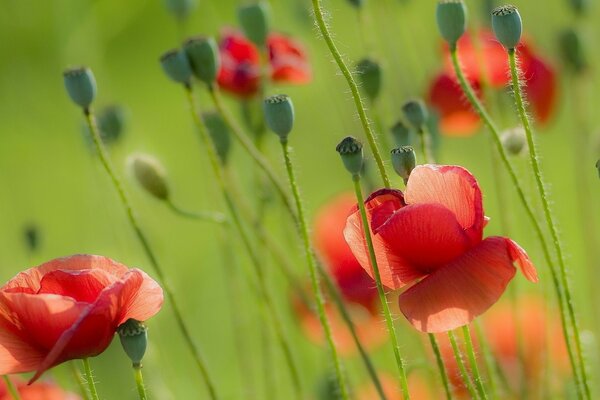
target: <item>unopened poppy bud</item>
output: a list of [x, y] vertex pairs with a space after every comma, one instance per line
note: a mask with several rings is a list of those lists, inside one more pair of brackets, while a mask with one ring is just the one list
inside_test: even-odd
[[218, 48], [215, 40], [211, 37], [194, 37], [189, 39], [185, 42], [183, 47], [191, 68], [192, 72], [194, 76], [208, 85], [213, 85], [220, 67], [220, 58]]
[[177, 19], [183, 20], [187, 18], [191, 12], [197, 5], [197, 0], [165, 0], [164, 2], [165, 6], [169, 12], [173, 14]]
[[92, 70], [86, 67], [79, 67], [77, 68], [67, 69], [63, 74], [65, 87], [69, 96], [74, 103], [85, 109], [89, 108], [96, 95], [97, 88], [95, 79]]
[[125, 128], [127, 116], [126, 115], [126, 111], [122, 106], [116, 105], [111, 105], [102, 109], [97, 115], [97, 121], [101, 136], [104, 143], [109, 145], [115, 143], [121, 136]]
[[147, 327], [139, 321], [133, 319], [129, 319], [117, 328], [121, 344], [125, 352], [131, 360], [134, 367], [141, 367], [141, 362], [145, 354], [147, 347]]
[[192, 72], [189, 60], [185, 53], [181, 50], [177, 49], [173, 49], [164, 53], [160, 58], [160, 63], [163, 70], [168, 77], [173, 81], [187, 85], [189, 84], [192, 76]]
[[290, 97], [286, 95], [275, 95], [264, 100], [263, 108], [266, 122], [268, 127], [279, 136], [282, 141], [286, 140], [293, 127], [294, 121], [294, 109], [292, 101]]
[[269, 5], [262, 1], [255, 4], [246, 5], [238, 7], [238, 20], [246, 37], [256, 45], [261, 48], [265, 47], [269, 31], [270, 19], [270, 12]]
[[507, 49], [510, 50], [516, 48], [520, 40], [522, 32], [522, 20], [517, 8], [512, 5], [505, 5], [495, 8], [492, 12], [492, 27], [496, 37], [501, 44]]
[[410, 145], [411, 144], [410, 133], [410, 129], [402, 121], [398, 121], [396, 124], [391, 127], [390, 131], [393, 137], [395, 142], [398, 147]]
[[421, 131], [426, 123], [428, 119], [428, 112], [426, 107], [423, 101], [419, 99], [420, 100], [411, 100], [405, 103], [402, 107], [402, 109], [406, 118], [409, 122], [417, 131]]
[[574, 12], [578, 15], [583, 15], [588, 10], [589, 6], [589, 0], [570, 0], [569, 2]]
[[381, 89], [382, 73], [380, 64], [370, 59], [364, 59], [357, 63], [356, 68], [357, 75], [362, 89], [371, 102], [375, 101], [378, 97]]
[[466, 30], [466, 7], [462, 0], [442, 0], [438, 2], [436, 10], [436, 19], [439, 31], [441, 35], [448, 43], [451, 49], [455, 49], [457, 42]]
[[409, 146], [401, 146], [403, 147], [396, 148], [391, 151], [392, 164], [395, 171], [399, 176], [403, 178], [406, 183], [412, 171], [416, 165], [416, 155], [413, 147]]
[[362, 169], [364, 160], [363, 157], [363, 144], [353, 137], [349, 136], [341, 141], [336, 147], [336, 151], [340, 154], [345, 167], [353, 176], [359, 176]]
[[559, 38], [560, 49], [565, 64], [575, 72], [580, 73], [584, 71], [587, 67], [587, 62], [581, 40], [579, 34], [574, 30], [570, 28], [562, 32]]
[[527, 145], [527, 141], [525, 132], [522, 127], [518, 127], [513, 129], [509, 129], [503, 132], [501, 136], [501, 140], [504, 147], [507, 152], [512, 155], [517, 155], [521, 154]]
[[202, 114], [202, 117], [214, 144], [217, 153], [223, 165], [227, 164], [231, 147], [231, 132], [222, 117], [218, 112], [207, 112]]
[[129, 157], [129, 164], [135, 178], [143, 188], [149, 192], [152, 195], [161, 200], [166, 200], [169, 196], [169, 190], [166, 179], [166, 172], [160, 163], [153, 157], [143, 154], [138, 154]]

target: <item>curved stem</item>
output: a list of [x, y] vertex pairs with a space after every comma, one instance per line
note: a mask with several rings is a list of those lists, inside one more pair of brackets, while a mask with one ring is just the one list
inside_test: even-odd
[[477, 362], [473, 344], [470, 331], [468, 324], [462, 327], [464, 337], [467, 353], [469, 358], [474, 379], [478, 393], [481, 398], [485, 400], [487, 399], [487, 395], [483, 383]]
[[344, 61], [332, 38], [331, 34], [324, 19], [323, 12], [321, 4], [321, 0], [311, 0], [316, 21], [322, 36], [326, 43], [328, 48], [340, 70], [344, 76], [351, 91], [355, 106], [363, 128], [366, 137], [372, 152], [385, 187], [390, 188], [390, 181], [388, 176], [372, 130], [358, 86], [350, 70]]
[[429, 340], [436, 359], [437, 364], [439, 373], [442, 380], [445, 392], [446, 398], [448, 400], [452, 400], [452, 394], [447, 373], [435, 335], [432, 333], [428, 333]]
[[147, 395], [142, 372], [142, 369], [141, 365], [136, 366], [134, 364], [133, 368], [136, 385], [139, 397], [140, 400], [147, 400]]
[[130, 224], [142, 246], [146, 255], [151, 263], [170, 304], [179, 329], [180, 330], [206, 385], [212, 399], [214, 400], [218, 398], [215, 387], [209, 374], [208, 369], [199, 349], [194, 341], [181, 312], [174, 294], [174, 292], [166, 280], [166, 276], [137, 220], [129, 199], [120, 180], [116, 174], [112, 165], [108, 154], [100, 138], [94, 115], [89, 109], [85, 109], [84, 113], [97, 153], [104, 168], [111, 180], [118, 194], [125, 211]]
[[364, 201], [360, 184], [360, 175], [353, 175], [354, 187], [358, 205], [360, 211], [363, 230], [369, 252], [370, 262], [375, 280], [380, 300], [382, 305], [388, 330], [392, 343], [395, 358], [398, 369], [400, 384], [404, 400], [410, 398], [403, 359], [400, 354], [400, 350], [394, 324], [382, 283], [370, 231], [370, 227], [365, 208]]
[[89, 390], [92, 400], [99, 400], [99, 398], [95, 384], [90, 364], [88, 358], [83, 358], [82, 361], [84, 367], [84, 371]]
[[478, 399], [477, 393], [472, 383], [464, 362], [461, 352], [456, 341], [456, 337], [452, 331], [447, 331], [448, 335], [457, 365], [459, 369], [460, 376], [468, 390], [472, 399]]
[[6, 385], [6, 387], [10, 395], [13, 400], [21, 400], [21, 396], [8, 375], [3, 375], [3, 379]]
[[80, 394], [84, 400], [89, 400], [89, 396], [87, 390], [85, 386], [85, 383], [77, 367], [75, 366], [74, 361], [70, 361], [69, 363], [68, 361], [69, 368], [76, 382], [79, 389]]
[[[474, 321], [475, 333], [477, 340], [482, 351], [486, 369], [488, 374], [489, 385], [491, 393], [491, 398], [499, 398], [496, 381], [498, 379], [497, 372], [495, 366], [496, 360], [490, 348], [489, 344], [483, 334], [477, 320]], [[511, 390], [506, 386], [507, 394]]]
[[316, 270], [316, 263], [310, 240], [303, 204], [300, 198], [300, 194], [291, 159], [287, 140], [281, 139], [281, 145], [287, 173], [293, 196], [296, 206], [306, 260], [309, 270], [312, 288], [316, 299], [318, 315], [328, 343], [333, 361], [340, 392], [342, 399], [349, 399], [348, 389], [344, 378], [341, 361], [337, 352], [327, 315], [325, 309], [325, 301], [319, 283], [319, 277]]
[[185, 210], [174, 204], [171, 199], [167, 199], [166, 202], [169, 208], [176, 214], [182, 217], [199, 220], [199, 221], [212, 222], [222, 224], [227, 222], [225, 215], [219, 212], [202, 211], [198, 212], [194, 212]]
[[536, 148], [534, 143], [532, 128], [525, 107], [519, 79], [519, 70], [517, 65], [515, 49], [510, 49], [508, 53], [514, 97], [519, 115], [526, 134], [531, 165], [533, 170], [537, 188], [541, 200], [546, 222], [550, 231], [558, 260], [561, 281], [563, 288], [565, 297], [565, 301], [571, 322], [574, 340], [578, 358], [581, 377], [586, 397], [590, 400], [591, 396], [588, 380], [585, 361], [584, 362], [581, 344], [580, 334], [572, 300], [571, 292], [567, 277], [565, 261], [561, 242], [558, 235], [558, 231], [551, 210], [544, 180], [542, 175]]

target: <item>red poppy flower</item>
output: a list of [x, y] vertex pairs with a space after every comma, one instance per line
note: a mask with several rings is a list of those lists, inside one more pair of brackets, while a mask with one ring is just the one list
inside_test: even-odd
[[[464, 168], [455, 166], [422, 165], [415, 168], [411, 174], [404, 193], [397, 190], [385, 189], [373, 193], [365, 202], [369, 216], [374, 245], [383, 284], [393, 290], [413, 284], [399, 296], [399, 309], [416, 329], [426, 332], [443, 332], [465, 325], [484, 312], [499, 299], [515, 273], [514, 262], [518, 264], [526, 278], [534, 282], [538, 280], [536, 270], [524, 250], [509, 238], [501, 237], [489, 237], [483, 240], [483, 230], [486, 220], [483, 210], [481, 190], [474, 176]], [[366, 271], [372, 276], [360, 215], [356, 206], [354, 211], [348, 218], [344, 235], [354, 254]]]
[[[223, 36], [220, 43], [221, 67], [217, 79], [219, 86], [224, 90], [244, 98], [251, 97], [257, 94], [259, 89], [261, 76], [260, 67], [260, 54], [255, 45], [240, 33], [235, 31], [227, 31]], [[311, 79], [311, 73], [305, 52], [301, 45], [289, 37], [280, 34], [272, 33], [267, 40], [270, 69], [270, 78], [275, 82], [298, 84], [308, 83]]]
[[[78, 395], [65, 391], [56, 384], [48, 382], [37, 382], [31, 385], [27, 385], [25, 381], [14, 377], [10, 378], [20, 396], [21, 400], [81, 400]], [[12, 400], [13, 398], [10, 393], [9, 393], [3, 380], [0, 383], [0, 400]]]
[[[480, 30], [478, 34], [478, 42], [474, 44], [471, 36], [466, 34], [459, 40], [457, 49], [460, 61], [466, 76], [477, 92], [482, 82], [487, 82], [493, 89], [502, 89], [510, 83], [510, 75], [506, 51], [489, 30]], [[448, 47], [444, 45], [445, 69], [433, 79], [429, 92], [429, 102], [439, 111], [441, 118], [441, 131], [447, 134], [467, 136], [473, 134], [479, 127], [478, 118], [465, 98], [456, 79], [451, 63]], [[517, 49], [525, 83], [524, 89], [532, 107], [533, 114], [539, 123], [544, 123], [549, 120], [556, 101], [557, 82], [554, 70], [545, 60], [532, 51], [531, 47], [527, 40], [523, 40]]]
[[36, 380], [44, 371], [67, 360], [95, 356], [103, 352], [111, 342], [118, 326], [131, 318], [144, 322], [160, 310], [163, 300], [162, 288], [140, 269], [131, 269], [106, 257], [87, 255], [76, 255], [69, 257], [56, 259], [20, 273], [0, 289], [0, 375], [36, 371], [32, 381]]

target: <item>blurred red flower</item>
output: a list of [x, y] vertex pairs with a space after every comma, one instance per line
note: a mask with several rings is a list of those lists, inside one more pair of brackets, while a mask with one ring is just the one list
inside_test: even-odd
[[[408, 386], [411, 400], [431, 400], [441, 398], [436, 392], [436, 388], [426, 379], [421, 375], [413, 372], [408, 375]], [[402, 400], [402, 393], [399, 387], [397, 379], [387, 374], [380, 374], [379, 377], [386, 399], [391, 400]], [[356, 400], [376, 400], [381, 398], [372, 382], [370, 384], [357, 388]]]
[[[49, 382], [37, 382], [31, 385], [27, 385], [25, 381], [11, 376], [11, 380], [19, 393], [21, 400], [77, 400], [81, 399], [78, 395], [65, 391], [56, 384]], [[13, 400], [13, 398], [9, 392], [3, 380], [0, 380], [0, 400]]]
[[163, 302], [163, 295], [161, 287], [145, 273], [138, 269], [131, 269], [106, 257], [90, 255], [75, 255], [70, 257], [56, 259], [20, 273], [0, 289], [0, 375], [37, 371], [31, 381], [35, 381], [44, 371], [67, 360], [95, 356], [103, 352], [111, 342], [118, 326], [131, 318], [144, 321], [159, 312]]
[[[254, 44], [237, 31], [226, 31], [220, 42], [221, 66], [217, 80], [219, 85], [223, 90], [244, 98], [252, 97], [258, 93], [261, 78], [260, 63], [260, 53]], [[269, 69], [270, 79], [274, 82], [297, 84], [309, 83], [312, 78], [311, 70], [303, 47], [296, 41], [284, 35], [276, 33], [271, 33], [267, 40], [269, 59]]]
[[[397, 190], [383, 189], [374, 193], [365, 201], [382, 281], [387, 288], [396, 289], [413, 284], [398, 297], [400, 310], [415, 328], [424, 332], [443, 332], [465, 325], [484, 312], [498, 300], [515, 273], [514, 262], [518, 264], [526, 278], [534, 282], [538, 280], [535, 268], [524, 251], [511, 239], [503, 237], [489, 237], [483, 240], [483, 229], [486, 222], [483, 209], [481, 190], [474, 176], [463, 167], [453, 166], [422, 165], [416, 167], [411, 174], [404, 193]], [[357, 206], [347, 219], [344, 235], [354, 254], [366, 271], [372, 276], [372, 271], [358, 207]]]
[[[475, 44], [470, 34], [465, 34], [458, 42], [458, 55], [465, 74], [476, 91], [481, 97], [480, 88], [484, 82], [494, 89], [504, 89], [510, 82], [510, 75], [506, 51], [489, 30], [479, 30]], [[429, 102], [440, 114], [441, 131], [447, 135], [466, 136], [472, 135], [479, 127], [479, 118], [472, 109], [461, 90], [453, 70], [448, 47], [444, 45], [445, 69], [434, 78], [429, 89]], [[555, 105], [557, 97], [557, 80], [554, 70], [549, 63], [532, 50], [531, 46], [527, 40], [523, 40], [517, 49], [523, 75], [525, 93], [531, 104], [534, 117], [540, 123], [544, 123], [549, 120]]]

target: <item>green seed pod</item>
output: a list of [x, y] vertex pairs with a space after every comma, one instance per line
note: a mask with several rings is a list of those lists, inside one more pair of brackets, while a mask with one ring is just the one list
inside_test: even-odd
[[203, 113], [202, 117], [207, 127], [209, 133], [213, 141], [216, 151], [223, 165], [227, 164], [231, 148], [231, 132], [222, 117], [218, 112], [207, 112]]
[[402, 147], [396, 148], [391, 151], [391, 158], [393, 167], [395, 171], [399, 176], [403, 178], [406, 183], [412, 171], [416, 165], [416, 155], [413, 147], [409, 146], [404, 146]]
[[167, 10], [177, 18], [177, 19], [182, 20], [186, 19], [197, 5], [197, 0], [164, 0], [164, 4]]
[[97, 89], [96, 83], [92, 70], [86, 67], [77, 67], [79, 68], [68, 69], [63, 74], [65, 87], [69, 96], [74, 103], [85, 109], [89, 108], [96, 95]]
[[397, 147], [407, 146], [411, 144], [411, 134], [410, 130], [402, 121], [398, 121], [390, 130], [395, 142]]
[[522, 20], [517, 8], [512, 5], [505, 5], [495, 8], [492, 12], [492, 27], [496, 37], [501, 44], [507, 49], [510, 50], [516, 48], [520, 40], [522, 32]]
[[423, 101], [419, 99], [415, 100], [411, 100], [406, 102], [402, 107], [403, 112], [406, 118], [413, 128], [420, 132], [422, 130], [428, 119], [428, 113], [427, 108]]
[[270, 9], [268, 3], [262, 1], [255, 4], [246, 5], [238, 7], [238, 20], [246, 37], [260, 48], [265, 48], [267, 41], [267, 37], [269, 32], [270, 22]]
[[211, 86], [216, 79], [220, 64], [220, 58], [217, 44], [213, 37], [194, 37], [189, 39], [185, 42], [183, 47], [190, 64], [194, 76], [208, 85]]
[[160, 63], [163, 70], [170, 79], [174, 81], [189, 86], [192, 75], [191, 66], [186, 53], [178, 49], [173, 49], [164, 53], [160, 58]]
[[160, 200], [166, 200], [169, 196], [169, 189], [167, 183], [166, 173], [163, 167], [154, 157], [143, 154], [137, 154], [129, 157], [128, 163], [132, 171], [135, 178], [144, 189], [152, 195]]
[[582, 43], [579, 34], [573, 28], [568, 28], [560, 34], [559, 40], [560, 50], [565, 65], [575, 73], [581, 73], [586, 70], [588, 65]]
[[134, 367], [141, 367], [141, 362], [145, 354], [147, 347], [147, 327], [142, 323], [133, 319], [129, 319], [117, 328], [121, 344], [125, 352], [132, 362]]
[[120, 139], [125, 128], [127, 118], [126, 111], [121, 105], [110, 105], [100, 110], [97, 115], [97, 122], [101, 137], [103, 141], [106, 145], [112, 145]]
[[505, 149], [509, 154], [513, 155], [517, 155], [521, 154], [527, 146], [527, 141], [525, 131], [522, 127], [515, 128], [504, 131], [501, 135], [501, 141]]
[[286, 141], [288, 136], [292, 129], [294, 124], [294, 109], [292, 101], [290, 97], [286, 95], [275, 95], [264, 100], [263, 109], [266, 123], [269, 128], [279, 136], [281, 141]]
[[356, 72], [362, 89], [371, 102], [373, 102], [378, 98], [381, 88], [382, 74], [382, 70], [380, 66], [376, 61], [369, 59], [363, 59], [356, 64]]
[[341, 141], [336, 147], [336, 151], [340, 154], [345, 167], [353, 176], [358, 176], [361, 172], [364, 160], [362, 143], [350, 136], [348, 136]]
[[442, 0], [438, 2], [436, 10], [436, 18], [438, 29], [441, 35], [448, 43], [451, 49], [455, 49], [457, 42], [466, 30], [466, 7], [462, 0]]

